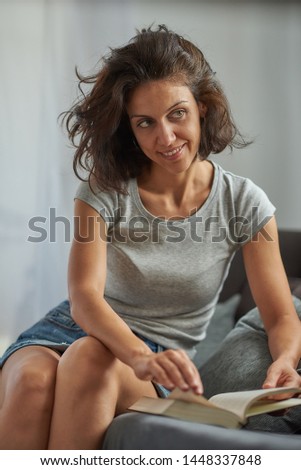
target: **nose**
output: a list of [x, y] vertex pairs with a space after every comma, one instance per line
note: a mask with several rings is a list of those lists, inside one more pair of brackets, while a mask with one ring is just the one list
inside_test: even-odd
[[173, 123], [165, 122], [163, 123], [158, 124], [157, 131], [157, 143], [162, 146], [167, 147], [171, 145], [176, 139], [176, 137], [172, 124]]

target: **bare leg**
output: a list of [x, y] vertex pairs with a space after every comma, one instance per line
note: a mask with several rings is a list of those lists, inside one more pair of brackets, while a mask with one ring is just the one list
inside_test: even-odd
[[130, 404], [143, 395], [156, 396], [156, 392], [151, 382], [141, 381], [135, 375], [132, 369], [114, 357], [110, 351], [96, 339], [91, 337], [86, 337], [78, 340], [69, 347], [62, 357], [58, 366], [55, 399], [49, 444], [49, 449], [100, 449], [104, 433], [115, 416], [125, 411]]
[[46, 449], [48, 444], [49, 431], [53, 405], [56, 373], [58, 362], [60, 356], [55, 352], [44, 347], [36, 346], [28, 346], [17, 351], [7, 360], [1, 372], [0, 403], [0, 448], [16, 450], [27, 449]]

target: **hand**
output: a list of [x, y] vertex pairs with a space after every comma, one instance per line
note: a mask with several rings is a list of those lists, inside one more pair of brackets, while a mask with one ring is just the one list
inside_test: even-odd
[[197, 369], [184, 350], [170, 350], [158, 353], [151, 353], [138, 358], [137, 358], [132, 366], [137, 377], [143, 380], [150, 380], [159, 383], [167, 388], [171, 390], [176, 387], [178, 387], [184, 391], [191, 389], [195, 394], [203, 394], [203, 386]]
[[[278, 359], [269, 367], [266, 378], [263, 384], [263, 388], [265, 389], [277, 387], [301, 387], [301, 377], [291, 365], [284, 361], [280, 359]], [[287, 398], [289, 394], [282, 394], [278, 395], [272, 396], [270, 398], [279, 399]]]

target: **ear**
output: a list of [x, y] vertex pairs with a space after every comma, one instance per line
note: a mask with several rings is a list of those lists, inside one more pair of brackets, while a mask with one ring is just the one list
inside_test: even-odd
[[200, 115], [201, 118], [204, 118], [206, 115], [207, 111], [207, 107], [204, 102], [201, 102], [201, 100], [198, 104]]

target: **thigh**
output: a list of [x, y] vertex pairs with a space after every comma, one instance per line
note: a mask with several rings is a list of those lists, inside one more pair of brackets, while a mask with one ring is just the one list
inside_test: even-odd
[[267, 336], [265, 331], [257, 307], [242, 318], [225, 338], [216, 352], [200, 369], [201, 376], [204, 386], [205, 394], [208, 398], [213, 395], [220, 393], [234, 391], [256, 389], [261, 387], [266, 375], [266, 372], [272, 361], [268, 345]]
[[[226, 392], [244, 390], [257, 389], [261, 388], [266, 376], [266, 371], [273, 361], [269, 349], [267, 336], [260, 316], [259, 311], [256, 307], [240, 319], [234, 328], [225, 338], [217, 352], [199, 369], [204, 386], [206, 396], [209, 397], [216, 394]], [[301, 300], [295, 297], [293, 299], [297, 313], [301, 319]]]
[[261, 388], [266, 376], [266, 372], [272, 361], [268, 346], [267, 338], [263, 335], [250, 331], [242, 329], [237, 330], [231, 332], [222, 343], [218, 350], [199, 370], [203, 383], [206, 397], [225, 392], [255, 389]]

